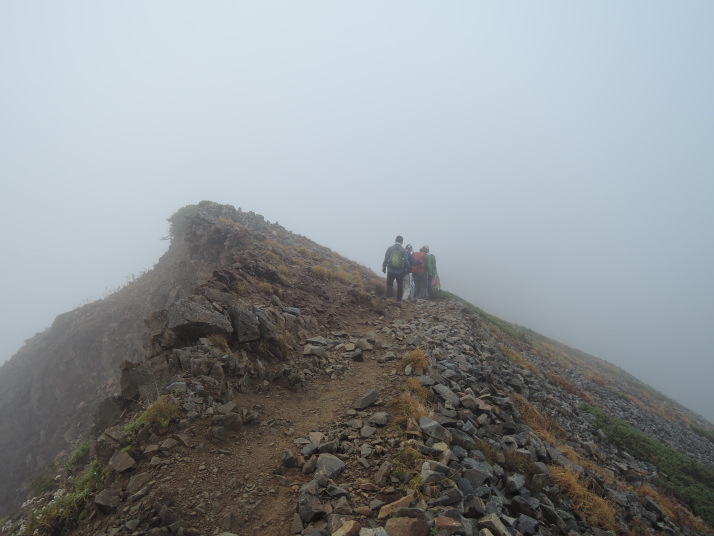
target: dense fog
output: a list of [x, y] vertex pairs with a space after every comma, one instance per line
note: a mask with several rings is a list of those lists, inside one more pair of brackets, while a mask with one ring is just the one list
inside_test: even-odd
[[713, 3], [643, 2], [583, 4], [561, 1], [534, 4], [398, 2], [335, 3], [211, 2], [90, 3], [10, 2], [0, 6], [0, 205], [4, 217], [1, 274], [0, 362], [10, 358], [31, 335], [48, 327], [56, 315], [107, 294], [153, 266], [167, 246], [168, 217], [180, 207], [206, 199], [250, 210], [378, 271], [385, 251], [398, 233], [417, 248], [427, 244], [436, 256], [443, 286], [488, 311], [614, 363], [713, 421], [714, 417], [713, 362], [709, 336], [713, 302], [714, 156], [714, 64]]

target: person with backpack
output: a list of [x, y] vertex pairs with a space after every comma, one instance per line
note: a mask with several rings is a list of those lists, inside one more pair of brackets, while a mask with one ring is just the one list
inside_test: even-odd
[[412, 272], [414, 277], [415, 287], [415, 299], [424, 299], [428, 297], [427, 290], [426, 254], [424, 246], [419, 251], [414, 253], [413, 256], [415, 263], [412, 267]]
[[406, 249], [409, 266], [404, 278], [404, 297], [407, 299], [412, 299], [414, 296], [414, 284], [412, 271], [412, 267], [417, 264], [413, 257], [413, 248], [411, 244], [407, 244]]
[[429, 246], [424, 246], [426, 257], [427, 287], [427, 293], [430, 299], [434, 289], [438, 290], [440, 287], [438, 275], [436, 267], [436, 263], [435, 256], [430, 253]]
[[384, 257], [382, 271], [387, 274], [387, 282], [386, 297], [390, 298], [393, 294], [394, 281], [396, 280], [397, 286], [397, 291], [396, 300], [401, 303], [403, 292], [403, 278], [408, 272], [409, 262], [406, 250], [402, 247], [403, 239], [402, 235], [398, 235], [395, 239], [395, 244], [387, 248]]

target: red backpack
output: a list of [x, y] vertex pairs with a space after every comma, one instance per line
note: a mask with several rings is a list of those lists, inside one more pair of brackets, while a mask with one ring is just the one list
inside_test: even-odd
[[414, 260], [418, 262], [418, 264], [412, 267], [412, 273], [422, 273], [426, 272], [426, 265], [425, 258], [426, 256], [424, 252], [419, 251], [414, 253], [413, 252], [413, 256]]

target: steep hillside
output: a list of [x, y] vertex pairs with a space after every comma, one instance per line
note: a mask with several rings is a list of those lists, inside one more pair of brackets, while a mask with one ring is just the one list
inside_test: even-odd
[[[114, 296], [58, 318], [50, 330], [37, 336], [0, 373], [3, 389], [3, 429], [19, 436], [23, 424], [37, 422], [13, 459], [15, 466], [33, 460], [31, 499], [3, 525], [2, 534], [162, 535], [243, 534], [390, 534], [594, 534], [713, 533], [692, 511], [714, 525], [714, 447], [712, 425], [605, 362], [494, 317], [444, 292], [436, 300], [398, 303], [383, 298], [383, 280], [363, 267], [255, 215], [205, 201], [180, 210], [172, 218], [172, 245], [155, 269]], [[31, 473], [8, 464], [3, 473], [20, 483]], [[15, 496], [12, 482], [6, 489], [8, 505]], [[24, 404], [21, 412], [8, 404], [19, 400]], [[7, 425], [4, 415], [23, 416]]]
[[107, 394], [118, 393], [118, 365], [122, 360], [137, 361], [143, 359], [146, 334], [145, 318], [150, 312], [161, 309], [188, 293], [211, 276], [211, 272], [232, 261], [224, 257], [226, 249], [222, 244], [221, 226], [217, 224], [220, 218], [233, 218], [249, 232], [264, 234], [280, 227], [268, 225], [262, 217], [252, 213], [240, 214], [232, 207], [206, 203], [199, 215], [193, 218], [190, 230], [186, 226], [186, 216], [181, 210], [173, 217], [172, 228], [177, 234], [167, 251], [152, 270], [105, 299], [81, 307], [57, 317], [51, 327], [30, 339], [17, 354], [0, 368], [0, 447], [4, 455], [0, 465], [0, 512], [9, 512], [19, 505], [32, 478], [44, 470], [60, 451], [73, 448], [77, 440], [88, 433], [94, 408]]

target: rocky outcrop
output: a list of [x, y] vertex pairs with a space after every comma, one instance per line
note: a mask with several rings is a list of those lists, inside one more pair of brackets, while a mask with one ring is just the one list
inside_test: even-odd
[[[73, 449], [76, 441], [90, 433], [93, 411], [108, 394], [119, 394], [118, 367], [122, 361], [137, 362], [143, 360], [147, 329], [144, 320], [151, 312], [169, 309], [169, 322], [180, 322], [174, 327], [174, 336], [191, 339], [205, 334], [202, 326], [210, 325], [218, 332], [230, 333], [232, 324], [242, 311], [228, 307], [223, 313], [206, 311], [204, 296], [189, 297], [196, 287], [213, 278], [216, 286], [231, 284], [223, 269], [246, 265], [240, 269], [247, 278], [272, 272], [277, 275], [257, 253], [267, 236], [279, 232], [292, 239], [280, 226], [266, 222], [262, 216], [238, 210], [231, 206], [202, 201], [182, 216], [181, 232], [173, 237], [169, 249], [152, 269], [110, 296], [57, 317], [51, 327], [29, 340], [17, 354], [0, 368], [0, 447], [4, 454], [0, 467], [0, 514], [11, 511], [25, 498], [28, 484], [45, 469], [58, 453]], [[244, 338], [253, 336], [256, 326], [241, 322], [244, 331], [235, 335]], [[223, 323], [213, 323], [222, 314], [225, 318]]]

